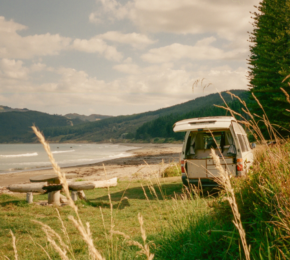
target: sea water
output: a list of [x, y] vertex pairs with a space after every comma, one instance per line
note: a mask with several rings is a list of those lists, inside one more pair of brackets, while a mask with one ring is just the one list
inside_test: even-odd
[[[139, 147], [130, 147], [122, 145], [114, 144], [62, 144], [49, 144], [53, 155], [60, 167], [64, 167], [82, 165], [95, 163], [116, 158], [131, 156], [132, 154], [128, 151]], [[30, 170], [52, 168], [45, 150], [41, 144], [0, 144], [0, 173], [6, 173]]]

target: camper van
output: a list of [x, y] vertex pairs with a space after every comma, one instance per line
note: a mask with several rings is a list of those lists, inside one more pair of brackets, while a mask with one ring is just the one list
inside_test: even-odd
[[176, 122], [173, 127], [174, 132], [186, 132], [181, 155], [181, 162], [182, 180], [185, 185], [193, 184], [194, 185], [198, 185], [200, 181], [203, 186], [217, 186], [217, 184], [214, 180], [219, 174], [216, 168], [213, 160], [211, 156], [211, 149], [214, 149], [216, 153], [220, 158], [221, 165], [227, 172], [233, 176], [244, 176], [253, 162], [253, 152], [246, 133], [244, 129], [237, 121], [234, 117], [224, 116], [220, 116], [216, 117], [207, 117], [188, 119]]

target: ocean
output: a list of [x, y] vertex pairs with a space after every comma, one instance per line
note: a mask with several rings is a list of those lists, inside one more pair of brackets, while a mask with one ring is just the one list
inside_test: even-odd
[[[127, 146], [115, 144], [64, 144], [50, 144], [51, 150], [55, 159], [61, 168], [62, 167], [75, 166], [95, 163], [116, 158], [126, 157], [133, 155], [127, 150], [137, 149], [138, 147]], [[0, 174], [23, 171], [32, 170], [51, 168], [51, 166], [48, 157], [41, 144], [0, 144]]]

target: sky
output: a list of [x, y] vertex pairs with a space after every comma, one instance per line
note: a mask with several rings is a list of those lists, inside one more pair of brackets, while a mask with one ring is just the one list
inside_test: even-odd
[[248, 89], [247, 73], [248, 69], [247, 61], [249, 54], [249, 34], [253, 29], [250, 11], [254, 12], [260, 0], [91, 0], [28, 0], [0, 1], [0, 104], [16, 108], [26, 108], [52, 114], [78, 113], [83, 114], [124, 115], [144, 112], [174, 105], [205, 95], [231, 89]]

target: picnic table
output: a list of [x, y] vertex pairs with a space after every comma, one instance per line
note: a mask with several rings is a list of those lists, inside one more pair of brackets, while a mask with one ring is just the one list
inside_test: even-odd
[[[62, 187], [59, 178], [56, 174], [45, 174], [47, 175], [42, 175], [31, 177], [30, 180], [31, 183], [21, 184], [14, 184], [7, 187], [10, 191], [15, 192], [22, 192], [27, 194], [26, 199], [28, 203], [33, 203], [33, 192], [40, 193], [48, 192], [48, 204], [59, 206], [62, 200], [67, 198], [60, 194]], [[94, 180], [82, 181], [68, 181], [68, 185], [71, 192], [71, 196], [74, 201], [76, 201], [78, 196], [81, 199], [86, 200], [85, 194], [82, 190], [88, 190], [98, 188], [103, 188], [108, 187], [117, 186], [117, 177], [106, 180], [92, 181]], [[74, 178], [78, 176], [77, 174], [66, 174], [66, 178], [69, 179]]]
[[46, 182], [48, 184], [41, 189], [46, 190], [48, 191], [48, 204], [53, 204], [58, 206], [61, 204], [60, 201], [60, 190], [62, 189], [62, 185], [60, 182], [59, 176], [55, 174], [50, 174], [48, 175], [41, 175], [30, 178], [30, 182], [36, 183], [41, 182], [41, 183]]

